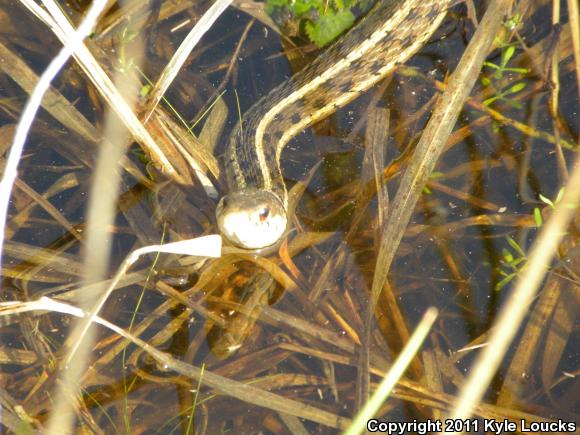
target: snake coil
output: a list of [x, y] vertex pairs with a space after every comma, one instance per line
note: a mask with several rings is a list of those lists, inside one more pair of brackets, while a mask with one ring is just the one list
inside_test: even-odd
[[323, 119], [351, 101], [385, 77], [398, 64], [405, 62], [425, 44], [444, 19], [451, 0], [379, 0], [376, 6], [347, 33], [321, 54], [317, 59], [291, 78], [278, 86], [249, 109], [231, 133], [225, 154], [225, 170], [229, 193], [221, 199], [216, 210], [218, 226], [222, 234], [232, 243], [245, 249], [260, 249], [275, 243], [284, 235], [287, 224], [288, 195], [280, 168], [280, 155], [285, 145], [295, 136], [314, 123]]

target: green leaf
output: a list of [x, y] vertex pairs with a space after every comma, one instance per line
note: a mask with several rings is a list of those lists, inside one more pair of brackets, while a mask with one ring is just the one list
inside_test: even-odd
[[515, 52], [515, 46], [511, 45], [506, 48], [502, 53], [502, 57], [501, 66], [505, 67], [509, 61], [513, 56]]
[[512, 67], [507, 67], [509, 68], [505, 68], [504, 71], [512, 72], [521, 74], [525, 74], [524, 75], [530, 72], [530, 69], [526, 68]]
[[515, 15], [503, 23], [503, 24], [509, 31], [514, 30], [521, 21], [521, 15], [516, 13]]
[[525, 257], [526, 255], [522, 248], [520, 246], [514, 239], [509, 236], [506, 236], [506, 238], [508, 243], [520, 256]]
[[539, 194], [539, 199], [546, 204], [553, 208], [554, 208], [554, 203], [548, 198], [541, 194]]
[[142, 86], [139, 93], [140, 95], [140, 97], [146, 97], [150, 92], [152, 88], [152, 85], [148, 84]]
[[565, 188], [563, 187], [561, 188], [560, 188], [556, 197], [554, 201], [554, 204], [558, 204], [561, 200], [564, 194], [565, 190]]
[[519, 102], [515, 100], [503, 98], [500, 99], [512, 107], [516, 109], [522, 109], [523, 107], [523, 105]]
[[482, 85], [485, 87], [489, 86], [492, 83], [490, 79], [486, 77], [481, 77], [480, 82], [481, 80]]
[[486, 61], [483, 63], [483, 67], [484, 66], [495, 69], [499, 70], [500, 68], [501, 67], [491, 62]]
[[540, 209], [536, 207], [535, 209], [534, 207], [534, 219], [537, 227], [540, 228], [543, 224], [543, 220]]
[[484, 106], [488, 106], [490, 105], [498, 99], [501, 97], [499, 96], [495, 96], [484, 100], [483, 104]]
[[141, 163], [146, 165], [147, 164], [151, 163], [151, 162], [147, 155], [140, 149], [132, 149], [131, 152]]
[[342, 10], [346, 8], [347, 8], [343, 0], [333, 0], [335, 7], [336, 10]]
[[320, 2], [309, 0], [295, 0], [297, 1], [286, 2], [295, 17], [300, 18], [309, 12], [313, 9], [319, 9], [324, 6]]
[[513, 94], [519, 92], [525, 88], [527, 84], [523, 82], [520, 82], [514, 85], [505, 92], [505, 94]]
[[513, 261], [513, 254], [508, 250], [504, 248], [502, 250], [502, 255], [505, 261], [509, 264]]
[[511, 274], [496, 284], [495, 289], [496, 291], [500, 291], [502, 289], [510, 282], [511, 282], [516, 275], [517, 274]]
[[137, 32], [131, 30], [128, 26], [127, 26], [122, 29], [121, 34], [121, 41], [125, 43], [131, 42], [137, 35], [139, 33], [135, 33]]
[[323, 47], [332, 41], [352, 25], [355, 19], [354, 15], [348, 10], [344, 10], [325, 15], [320, 17], [320, 19], [315, 23], [308, 21], [305, 26], [306, 32], [311, 40], [313, 42], [319, 47]]

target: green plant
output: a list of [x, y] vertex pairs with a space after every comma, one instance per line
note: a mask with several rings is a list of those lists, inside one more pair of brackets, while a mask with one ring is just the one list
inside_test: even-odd
[[507, 45], [502, 47], [501, 59], [499, 65], [488, 61], [484, 62], [484, 67], [490, 68], [495, 70], [491, 78], [483, 75], [480, 80], [484, 87], [490, 87], [495, 91], [495, 95], [483, 101], [483, 104], [487, 107], [498, 100], [502, 101], [517, 109], [522, 109], [522, 104], [508, 97], [523, 90], [526, 86], [526, 82], [519, 82], [502, 89], [498, 89], [498, 82], [503, 78], [506, 73], [511, 73], [525, 75], [530, 71], [526, 68], [510, 67], [507, 65], [514, 55], [516, 50], [515, 45]]
[[505, 237], [512, 250], [505, 248], [502, 249], [502, 257], [498, 271], [504, 278], [496, 284], [495, 288], [496, 292], [500, 290], [513, 280], [520, 272], [524, 266], [527, 259], [526, 253], [515, 240], [508, 236]]
[[520, 82], [512, 86], [499, 91], [497, 91], [496, 95], [485, 100], [483, 104], [487, 107], [497, 100], [501, 100], [504, 102], [517, 109], [521, 109], [523, 107], [522, 104], [517, 101], [507, 97], [512, 94], [519, 92], [525, 88], [526, 83]]
[[299, 23], [299, 28], [304, 30], [309, 39], [319, 47], [323, 47], [335, 39], [346, 30], [351, 27], [355, 20], [355, 16], [352, 11], [355, 7], [362, 10], [368, 9], [369, 4], [369, 0], [266, 0], [266, 12], [276, 21], [280, 21], [281, 16]]
[[[522, 19], [521, 15], [518, 13], [515, 14], [504, 22], [503, 25], [505, 29], [511, 32], [511, 31], [515, 30], [517, 26], [521, 23]], [[500, 40], [496, 40], [496, 43], [500, 44], [504, 41]]]
[[[539, 194], [539, 199], [545, 204], [552, 209], [555, 209], [555, 207], [561, 200], [564, 194], [564, 188], [562, 187], [558, 192], [555, 199], [553, 201], [541, 194]], [[539, 229], [543, 224], [543, 220], [541, 210], [539, 207], [534, 207], [534, 217], [536, 225]]]
[[[529, 69], [511, 66], [508, 65], [516, 52], [518, 43], [511, 42], [511, 34], [521, 21], [521, 16], [516, 14], [503, 23], [504, 31], [497, 36], [494, 42], [501, 50], [500, 60], [498, 64], [488, 61], [484, 62], [483, 67], [494, 70], [492, 75], [482, 75], [480, 81], [484, 87], [489, 87], [495, 94], [483, 101], [484, 106], [489, 106], [497, 101], [501, 101], [516, 109], [520, 109], [523, 107], [520, 102], [510, 97], [520, 92], [526, 87], [526, 82], [519, 82], [506, 87], [502, 81], [505, 75], [509, 73], [515, 81], [521, 79], [516, 75], [524, 76], [529, 73]], [[497, 130], [496, 125], [494, 130]]]
[[[436, 180], [443, 177], [444, 175], [443, 173], [438, 171], [435, 171], [431, 173], [429, 177], [429, 180]], [[432, 190], [429, 188], [427, 184], [423, 187], [423, 193], [427, 195], [431, 195], [432, 194]]]
[[120, 72], [126, 72], [134, 66], [134, 62], [133, 58], [128, 56], [128, 45], [140, 34], [127, 26], [123, 28], [116, 42], [117, 46], [116, 49], [117, 53], [117, 58], [114, 67]]

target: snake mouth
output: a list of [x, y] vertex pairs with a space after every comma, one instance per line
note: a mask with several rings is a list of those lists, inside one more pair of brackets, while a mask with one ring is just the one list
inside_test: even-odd
[[241, 248], [254, 250], [267, 247], [279, 241], [286, 229], [287, 223], [287, 216], [286, 211], [280, 199], [271, 191], [249, 188], [230, 193], [221, 199], [216, 210], [217, 221], [220, 232], [233, 244]]

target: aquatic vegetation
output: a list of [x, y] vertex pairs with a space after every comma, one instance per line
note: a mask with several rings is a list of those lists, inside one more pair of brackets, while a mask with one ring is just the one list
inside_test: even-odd
[[496, 284], [495, 290], [498, 291], [502, 289], [519, 275], [525, 265], [527, 259], [527, 255], [520, 245], [511, 237], [507, 236], [506, 241], [512, 249], [503, 248], [500, 261], [499, 260], [500, 265], [498, 269], [499, 274], [503, 276], [504, 278]]
[[310, 40], [319, 47], [323, 47], [333, 41], [353, 24], [356, 18], [353, 9], [366, 10], [369, 5], [369, 0], [336, 0], [330, 1], [320, 0], [267, 0], [266, 5], [267, 12], [273, 19], [283, 26], [291, 22], [298, 23], [300, 33], [305, 32]]

